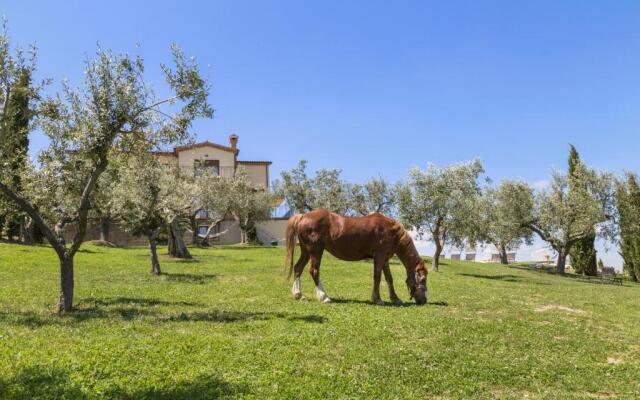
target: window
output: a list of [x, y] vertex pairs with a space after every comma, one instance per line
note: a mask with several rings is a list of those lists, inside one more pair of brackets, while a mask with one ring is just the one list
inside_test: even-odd
[[194, 160], [194, 176], [200, 176], [206, 173], [209, 173], [218, 177], [220, 169], [219, 164], [219, 160]]
[[203, 237], [207, 234], [208, 226], [204, 225], [200, 225], [199, 227], [198, 225], [198, 236]]
[[196, 214], [196, 219], [208, 219], [208, 212], [204, 210], [198, 210]]

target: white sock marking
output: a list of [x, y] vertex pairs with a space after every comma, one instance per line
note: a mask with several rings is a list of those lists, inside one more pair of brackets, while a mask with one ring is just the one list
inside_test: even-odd
[[318, 285], [316, 287], [316, 295], [319, 301], [326, 303], [330, 302], [331, 300], [327, 294], [326, 293], [323, 287], [321, 282], [319, 281]]
[[299, 277], [294, 279], [292, 290], [293, 295], [298, 299], [301, 297], [301, 288], [300, 279]]

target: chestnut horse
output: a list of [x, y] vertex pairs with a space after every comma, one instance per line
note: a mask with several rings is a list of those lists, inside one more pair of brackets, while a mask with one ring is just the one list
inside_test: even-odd
[[[407, 274], [406, 282], [410, 297], [415, 299], [417, 304], [425, 304], [427, 300], [427, 272], [423, 260], [418, 253], [411, 238], [404, 228], [396, 221], [377, 212], [361, 217], [347, 217], [321, 209], [317, 209], [303, 214], [296, 214], [289, 219], [286, 232], [288, 276], [294, 275], [293, 294], [296, 299], [302, 298], [300, 286], [300, 277], [307, 263], [311, 260], [311, 275], [315, 284], [317, 299], [327, 304], [331, 301], [324, 289], [320, 280], [320, 266], [323, 253], [325, 249], [340, 260], [353, 261], [373, 259], [374, 263], [372, 302], [376, 304], [384, 304], [379, 293], [381, 275], [383, 271], [389, 289], [391, 301], [397, 304], [402, 303], [395, 292], [389, 265], [389, 259], [396, 254], [405, 267]], [[302, 252], [294, 267], [293, 260], [297, 237]]]

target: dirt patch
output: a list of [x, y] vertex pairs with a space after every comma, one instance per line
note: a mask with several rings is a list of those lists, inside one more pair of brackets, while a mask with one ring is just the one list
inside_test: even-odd
[[607, 363], [611, 365], [618, 365], [622, 363], [624, 361], [620, 358], [616, 357], [608, 357], [607, 359]]
[[583, 310], [575, 309], [568, 307], [560, 305], [552, 304], [549, 305], [546, 305], [535, 308], [534, 311], [539, 313], [548, 311], [553, 310], [557, 310], [564, 311], [569, 313], [573, 313], [580, 314], [585, 312]]
[[617, 395], [613, 393], [597, 392], [587, 392], [585, 397], [596, 399], [610, 399], [619, 397]]

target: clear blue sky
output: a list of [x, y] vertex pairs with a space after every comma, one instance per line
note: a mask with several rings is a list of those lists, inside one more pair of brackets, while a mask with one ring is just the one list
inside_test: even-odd
[[[564, 167], [569, 143], [575, 144], [588, 164], [617, 171], [640, 168], [640, 1], [443, 1], [439, 2], [337, 1], [248, 2], [130, 1], [2, 1], [0, 12], [8, 17], [14, 44], [38, 44], [40, 74], [58, 81], [66, 76], [75, 84], [82, 78], [82, 60], [95, 49], [96, 41], [113, 50], [139, 52], [146, 59], [151, 76], [162, 86], [157, 64], [170, 61], [168, 45], [175, 41], [210, 71], [215, 119], [197, 123], [198, 139], [225, 143], [230, 132], [240, 135], [241, 159], [272, 159], [272, 178], [295, 165], [300, 158], [309, 159], [311, 169], [337, 166], [350, 181], [359, 181], [380, 173], [393, 181], [404, 176], [411, 165], [425, 166], [428, 161], [443, 164], [480, 157], [492, 179], [523, 178], [533, 183], [547, 179], [552, 166]], [[33, 138], [34, 148], [44, 145], [43, 138]]]

